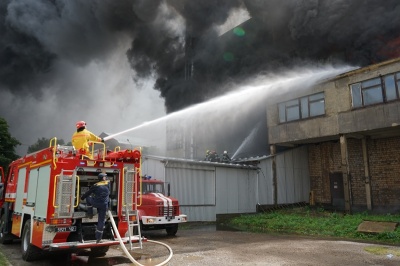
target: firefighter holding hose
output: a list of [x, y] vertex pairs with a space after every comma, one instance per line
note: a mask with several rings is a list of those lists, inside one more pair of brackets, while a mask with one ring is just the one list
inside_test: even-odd
[[103, 141], [105, 140], [101, 138], [86, 129], [86, 122], [84, 121], [78, 121], [76, 124], [77, 131], [72, 135], [72, 144], [76, 150], [80, 151], [80, 153], [87, 154], [89, 153], [89, 141], [105, 142]]

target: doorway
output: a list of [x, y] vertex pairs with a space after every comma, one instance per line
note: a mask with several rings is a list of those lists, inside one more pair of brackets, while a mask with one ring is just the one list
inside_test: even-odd
[[336, 207], [338, 209], [344, 210], [345, 205], [344, 192], [343, 180], [343, 176], [341, 172], [337, 172], [335, 173], [330, 173], [330, 182], [331, 202], [332, 206]]

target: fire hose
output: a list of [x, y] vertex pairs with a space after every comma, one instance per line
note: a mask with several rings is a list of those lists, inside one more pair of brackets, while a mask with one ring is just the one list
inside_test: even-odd
[[[133, 263], [136, 265], [141, 266], [146, 266], [142, 264], [141, 264], [133, 258], [127, 249], [121, 238], [121, 237], [117, 228], [111, 212], [109, 209], [108, 214], [108, 215], [112, 224], [112, 226], [120, 244], [120, 245], [124, 252], [131, 261]], [[167, 263], [171, 260], [173, 253], [172, 249], [166, 244], [161, 242], [149, 240], [146, 241], [149, 242], [165, 246], [169, 251], [170, 253], [167, 259], [161, 263], [156, 265], [157, 266], [165, 265]]]

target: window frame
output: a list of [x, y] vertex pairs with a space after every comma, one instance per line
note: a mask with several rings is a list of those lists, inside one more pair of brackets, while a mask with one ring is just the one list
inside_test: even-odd
[[[304, 120], [322, 116], [326, 115], [325, 108], [325, 92], [323, 91], [293, 99], [284, 102], [278, 103], [278, 118], [280, 124], [287, 123], [295, 121]], [[312, 107], [321, 102], [322, 102], [323, 108], [323, 112], [318, 111], [318, 108]], [[297, 109], [297, 116], [289, 117], [293, 110]], [[312, 115], [313, 110], [319, 113], [316, 115]]]
[[[349, 84], [350, 91], [351, 97], [351, 109], [357, 109], [377, 105], [400, 100], [400, 72], [393, 72], [395, 73], [390, 73], [355, 83]], [[377, 87], [380, 92], [380, 97], [379, 101], [371, 102], [367, 102], [366, 95], [370, 90], [377, 89]], [[370, 84], [374, 80], [379, 80], [379, 84]], [[387, 97], [391, 95], [390, 98]], [[389, 77], [392, 76], [392, 79]], [[395, 94], [395, 97], [392, 96]]]

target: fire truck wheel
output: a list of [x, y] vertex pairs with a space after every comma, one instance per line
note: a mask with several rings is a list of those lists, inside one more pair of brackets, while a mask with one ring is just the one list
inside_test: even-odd
[[100, 257], [105, 256], [108, 250], [109, 250], [109, 246], [104, 246], [102, 247], [95, 247], [91, 248], [91, 251], [90, 256], [93, 257]]
[[0, 219], [0, 243], [3, 244], [10, 244], [12, 243], [12, 239], [10, 235], [3, 233], [3, 231], [5, 231], [6, 222], [5, 218], [6, 219], [5, 215], [3, 214]]
[[178, 230], [178, 224], [173, 224], [173, 225], [166, 227], [166, 231], [168, 236], [175, 236]]
[[21, 241], [21, 248], [22, 256], [23, 260], [27, 261], [31, 261], [40, 258], [42, 251], [37, 247], [31, 244], [31, 221], [27, 220], [25, 223], [23, 230]]

